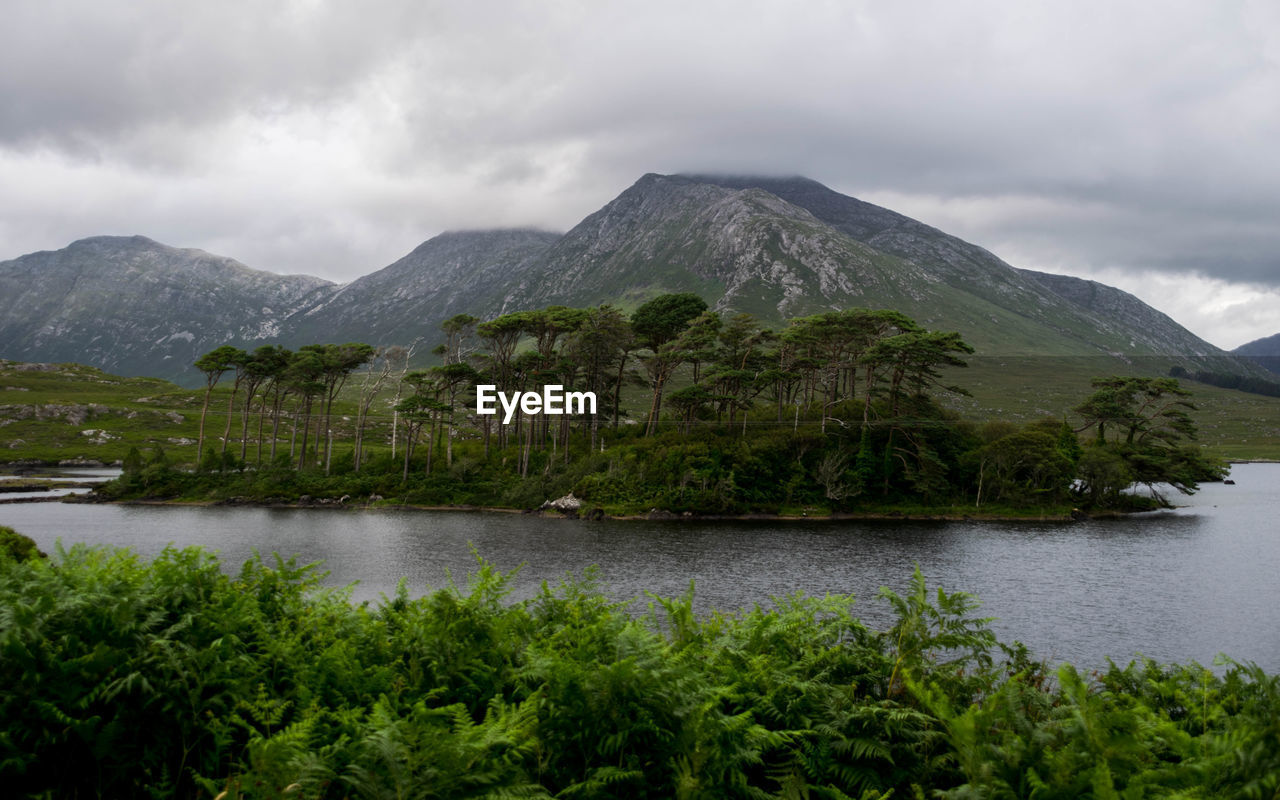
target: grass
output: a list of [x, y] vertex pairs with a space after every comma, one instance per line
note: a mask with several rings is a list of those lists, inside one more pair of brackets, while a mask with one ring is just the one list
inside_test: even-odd
[[[949, 370], [943, 382], [962, 386], [972, 394], [968, 397], [952, 393], [946, 396], [944, 403], [971, 420], [1000, 419], [1020, 423], [1048, 416], [1074, 418], [1069, 410], [1086, 396], [1091, 377], [1114, 374], [1165, 375], [1172, 363], [1169, 359], [1154, 359], [1149, 363], [1125, 364], [1115, 359], [1075, 357], [971, 357], [969, 368]], [[1280, 399], [1220, 388], [1191, 381], [1180, 382], [1193, 393], [1191, 399], [1198, 409], [1191, 414], [1199, 428], [1199, 444], [1211, 454], [1233, 460], [1261, 460], [1280, 459]]]

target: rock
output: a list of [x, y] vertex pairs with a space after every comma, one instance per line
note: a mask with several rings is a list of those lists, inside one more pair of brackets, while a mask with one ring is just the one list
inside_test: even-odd
[[670, 511], [653, 508], [646, 515], [646, 519], [653, 520], [672, 520], [680, 518], [676, 514]]
[[599, 507], [596, 507], [586, 514], [585, 518], [589, 521], [602, 521], [605, 517], [605, 513], [603, 509]]
[[92, 459], [87, 459], [82, 457], [78, 457], [73, 459], [65, 459], [58, 462], [58, 466], [89, 467], [102, 467], [106, 466], [104, 462]]
[[571, 512], [576, 515], [581, 506], [581, 501], [571, 493], [558, 499], [546, 501], [540, 508], [540, 510], [555, 510], [567, 515]]

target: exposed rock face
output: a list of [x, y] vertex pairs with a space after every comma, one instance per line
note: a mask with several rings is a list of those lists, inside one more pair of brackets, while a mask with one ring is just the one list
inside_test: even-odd
[[648, 175], [568, 233], [528, 270], [507, 296], [509, 306], [524, 297], [528, 307], [557, 303], [580, 305], [609, 301], [639, 302], [663, 291], [694, 291], [721, 311], [747, 311], [773, 323], [794, 315], [854, 306], [900, 309], [933, 329], [957, 330], [984, 355], [1021, 355], [1225, 357], [1225, 353], [1177, 325], [1132, 296], [1109, 287], [1108, 302], [1086, 305], [1062, 296], [1033, 273], [1015, 269], [986, 250], [895, 212], [839, 194], [809, 179]]
[[232, 260], [200, 251], [171, 248], [141, 236], [129, 237], [98, 237], [81, 240], [59, 251], [34, 253], [0, 264], [0, 356], [22, 361], [86, 362], [116, 373], [174, 377], [188, 372], [195, 357], [229, 340], [264, 341], [280, 335], [280, 323], [309, 294], [332, 284], [309, 276], [285, 276], [252, 270]]
[[772, 321], [811, 311], [859, 305], [903, 306], [928, 294], [924, 287], [935, 282], [920, 266], [882, 254], [834, 231], [809, 212], [760, 189], [731, 189], [680, 177], [647, 175], [615, 200], [567, 233], [508, 294], [509, 304], [524, 296], [536, 305], [550, 303], [583, 304], [622, 300], [636, 302], [666, 291], [693, 291], [703, 296], [719, 310], [749, 311]]
[[1018, 272], [1097, 318], [1100, 330], [1112, 332], [1117, 337], [1130, 336], [1132, 341], [1146, 350], [1157, 352], [1177, 351], [1189, 357], [1223, 356], [1222, 351], [1209, 345], [1166, 315], [1148, 305], [1133, 295], [1110, 286], [1093, 281], [1067, 276], [1044, 273], [1023, 269]]

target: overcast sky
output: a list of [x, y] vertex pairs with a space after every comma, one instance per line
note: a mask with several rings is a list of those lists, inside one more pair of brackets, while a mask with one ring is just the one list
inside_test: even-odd
[[714, 2], [647, 0], [640, 2], [359, 2], [224, 0], [215, 3], [6, 0], [0, 39], [0, 260], [100, 234], [142, 234], [174, 246], [203, 248], [258, 268], [345, 281], [380, 268], [442, 230], [519, 225], [565, 231], [648, 172], [715, 171], [807, 176], [981, 244], [1016, 266], [1094, 278], [1133, 292], [1214, 343], [1228, 348], [1280, 331], [1280, 3], [1223, 0], [1128, 2]]

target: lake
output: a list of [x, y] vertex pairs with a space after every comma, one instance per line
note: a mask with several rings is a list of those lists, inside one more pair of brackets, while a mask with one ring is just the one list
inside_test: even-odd
[[1067, 523], [818, 521], [748, 522], [567, 521], [497, 513], [75, 505], [58, 503], [0, 505], [0, 523], [18, 529], [51, 553], [57, 540], [125, 546], [154, 555], [168, 545], [199, 545], [219, 551], [230, 570], [257, 550], [325, 562], [331, 586], [354, 585], [353, 599], [377, 601], [405, 576], [414, 595], [444, 584], [450, 571], [461, 583], [475, 564], [471, 549], [504, 570], [522, 567], [513, 585], [515, 598], [531, 596], [541, 584], [598, 564], [610, 595], [645, 602], [644, 592], [679, 595], [695, 580], [698, 608], [738, 609], [791, 593], [856, 593], [862, 618], [877, 627], [888, 623], [887, 611], [876, 593], [883, 584], [902, 592], [917, 562], [931, 585], [977, 594], [1002, 639], [1024, 641], [1038, 657], [1094, 668], [1142, 654], [1164, 661], [1211, 661], [1218, 652], [1280, 672], [1280, 464], [1244, 464], [1233, 468], [1234, 485], [1208, 484], [1192, 497], [1175, 497], [1184, 507], [1122, 519]]

